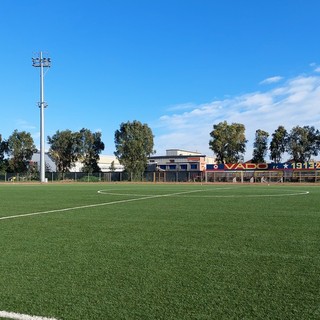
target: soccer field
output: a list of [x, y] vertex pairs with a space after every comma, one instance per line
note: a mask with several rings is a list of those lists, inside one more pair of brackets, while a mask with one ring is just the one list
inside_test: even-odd
[[217, 185], [177, 184], [78, 184], [0, 184], [0, 246], [1, 250], [0, 271], [0, 319], [56, 319], [60, 320], [131, 319], [320, 319], [320, 187], [315, 185], [247, 185], [221, 184]]

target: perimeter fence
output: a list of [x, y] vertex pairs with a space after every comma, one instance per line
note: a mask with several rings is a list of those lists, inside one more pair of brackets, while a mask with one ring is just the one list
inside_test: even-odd
[[[100, 172], [96, 173], [72, 172], [63, 173], [57, 172], [45, 172], [45, 178], [46, 182], [102, 182], [123, 181], [127, 181], [129, 178], [127, 172], [112, 172], [104, 173]], [[0, 175], [0, 182], [24, 182], [39, 181], [40, 177], [36, 175], [13, 173], [5, 173]]]
[[[112, 182], [131, 181], [130, 175], [126, 172], [110, 172], [102, 173], [104, 172], [95, 173], [73, 172], [62, 173], [56, 172], [45, 172], [45, 178], [47, 182]], [[204, 172], [193, 171], [193, 172], [188, 171], [182, 172], [177, 171], [167, 172], [152, 172], [146, 171], [142, 177], [142, 181], [147, 182], [197, 182], [204, 181], [205, 177]], [[24, 182], [39, 181], [40, 179], [38, 175], [11, 173], [0, 173], [0, 182]]]
[[[320, 183], [320, 170], [288, 170], [264, 171], [258, 170], [254, 171], [238, 171], [227, 171], [167, 171], [145, 172], [142, 179], [143, 182], [206, 182], [249, 183], [255, 183], [266, 182], [270, 183], [301, 182], [316, 182]], [[45, 172], [45, 178], [47, 182], [123, 182], [132, 180], [127, 172], [109, 172], [105, 173], [101, 172], [97, 173], [71, 172], [66, 173], [50, 172]], [[39, 176], [30, 174], [0, 173], [0, 182], [23, 182], [40, 181]]]
[[255, 183], [259, 182], [276, 183], [281, 183], [290, 182], [294, 183], [311, 182], [320, 182], [320, 170], [281, 170], [263, 171], [259, 170], [253, 171], [240, 171], [206, 171], [206, 182], [236, 182]]

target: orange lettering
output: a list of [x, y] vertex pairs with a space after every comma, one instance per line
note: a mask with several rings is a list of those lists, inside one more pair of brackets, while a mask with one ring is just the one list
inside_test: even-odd
[[235, 164], [225, 164], [225, 167], [229, 170], [234, 168]]
[[247, 163], [246, 165], [246, 169], [256, 169], [257, 165], [253, 163]]
[[267, 169], [268, 168], [268, 164], [266, 163], [259, 163], [257, 166], [258, 169]]

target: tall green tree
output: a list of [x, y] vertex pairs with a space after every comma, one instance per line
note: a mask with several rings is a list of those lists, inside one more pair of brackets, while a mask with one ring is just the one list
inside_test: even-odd
[[6, 158], [5, 160], [5, 154], [7, 153], [8, 149], [8, 145], [6, 141], [2, 139], [2, 135], [0, 133], [0, 172], [5, 172], [8, 166], [8, 162]]
[[121, 164], [123, 164], [128, 173], [130, 174], [131, 180], [141, 180], [145, 169], [147, 165], [147, 161], [149, 156], [154, 153], [153, 146], [154, 148], [153, 134], [151, 129], [147, 125], [135, 120], [136, 121], [131, 122], [121, 123], [120, 129], [115, 132], [115, 147], [116, 151], [114, 153], [118, 159]]
[[30, 133], [23, 131], [19, 133], [16, 129], [9, 137], [7, 141], [8, 166], [8, 171], [19, 173], [23, 173], [27, 172], [29, 167], [29, 163], [32, 157], [33, 153], [37, 151], [32, 137]]
[[55, 162], [58, 172], [68, 172], [75, 164], [78, 160], [80, 156], [80, 146], [81, 144], [79, 132], [73, 132], [70, 130], [59, 131], [59, 129], [52, 137], [48, 136], [47, 138], [50, 146], [49, 153]]
[[265, 162], [265, 157], [267, 153], [268, 147], [268, 141], [269, 133], [263, 130], [259, 129], [255, 131], [255, 137], [253, 153], [253, 157], [252, 162], [255, 163], [261, 163]]
[[279, 163], [281, 160], [283, 155], [286, 151], [287, 150], [288, 138], [288, 134], [284, 126], [279, 126], [272, 135], [272, 140], [271, 140], [269, 149], [270, 151], [270, 159], [274, 161], [272, 162]]
[[243, 155], [245, 151], [247, 141], [245, 137], [245, 125], [238, 123], [233, 123], [230, 125], [225, 121], [217, 124], [213, 126], [213, 131], [209, 134], [212, 138], [209, 142], [209, 146], [212, 151], [216, 154], [216, 159], [218, 163], [236, 163], [243, 160]]
[[317, 156], [319, 153], [319, 131], [312, 126], [305, 126], [303, 127], [297, 126], [292, 129], [288, 137], [288, 152], [292, 157], [295, 162], [302, 162], [309, 161], [312, 156]]
[[98, 162], [100, 158], [100, 154], [104, 149], [104, 144], [101, 139], [101, 133], [97, 132], [93, 133], [88, 129], [82, 128], [79, 133], [80, 143], [80, 159], [83, 165], [82, 172], [100, 172], [101, 170], [99, 166], [98, 167]]

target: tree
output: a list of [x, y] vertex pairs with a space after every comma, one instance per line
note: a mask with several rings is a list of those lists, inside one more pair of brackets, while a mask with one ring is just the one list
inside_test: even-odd
[[50, 146], [49, 153], [55, 162], [58, 172], [68, 172], [75, 163], [79, 159], [80, 149], [80, 137], [79, 132], [75, 133], [69, 130], [60, 131], [58, 130], [52, 137], [48, 136], [48, 142]]
[[116, 162], [112, 161], [109, 167], [109, 169], [112, 173], [113, 172], [116, 170], [115, 163]]
[[267, 152], [268, 146], [268, 141], [269, 133], [260, 129], [258, 129], [257, 131], [256, 129], [254, 145], [253, 156], [252, 162], [255, 163], [261, 163], [265, 162], [264, 158], [265, 158]]
[[213, 131], [209, 134], [212, 138], [209, 142], [209, 146], [212, 151], [216, 154], [216, 159], [218, 163], [236, 163], [243, 159], [243, 154], [245, 151], [247, 141], [245, 137], [245, 125], [237, 123], [233, 123], [230, 125], [225, 121], [213, 126]]
[[154, 147], [153, 137], [152, 131], [147, 125], [135, 120], [134, 122], [121, 123], [120, 129], [115, 132], [115, 146], [116, 150], [114, 153], [118, 159], [120, 163], [124, 165], [125, 168], [131, 176], [131, 180], [141, 180], [145, 169], [147, 165], [148, 156], [154, 153], [153, 147]]
[[80, 148], [79, 152], [81, 161], [83, 165], [82, 171], [91, 173], [94, 172], [100, 172], [101, 170], [98, 164], [98, 160], [100, 159], [99, 155], [104, 149], [104, 144], [101, 140], [101, 133], [99, 132], [93, 133], [89, 130], [84, 128], [79, 131], [80, 144]]
[[302, 127], [298, 126], [292, 128], [288, 137], [288, 152], [292, 157], [295, 162], [302, 162], [309, 161], [312, 156], [317, 156], [319, 152], [319, 131], [312, 126], [311, 127], [307, 126]]
[[33, 153], [37, 151], [32, 137], [30, 133], [23, 131], [19, 133], [16, 129], [8, 139], [7, 143], [8, 165], [8, 170], [12, 172], [20, 173], [24, 173], [28, 171], [29, 165], [29, 161], [31, 160]]
[[288, 138], [288, 134], [286, 130], [283, 126], [279, 126], [272, 135], [272, 140], [271, 140], [269, 149], [270, 151], [270, 159], [274, 161], [275, 163], [279, 163], [281, 161], [282, 155], [286, 152], [287, 148]]
[[2, 140], [2, 136], [0, 133], [0, 172], [4, 172], [7, 169], [8, 163], [7, 159], [5, 159], [5, 154], [7, 153], [8, 149], [8, 145], [6, 141], [4, 140]]

